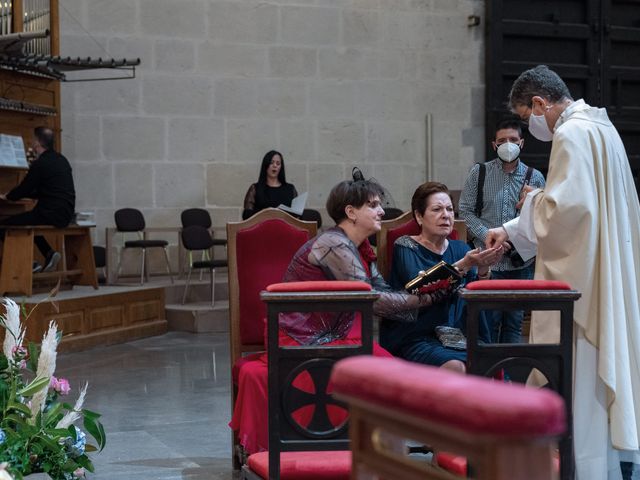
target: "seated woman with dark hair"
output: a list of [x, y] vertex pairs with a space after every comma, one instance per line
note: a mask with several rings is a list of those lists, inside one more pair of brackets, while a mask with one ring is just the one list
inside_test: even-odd
[[[433, 305], [433, 298], [429, 295], [413, 295], [400, 291], [393, 291], [378, 272], [375, 263], [375, 256], [367, 240], [369, 236], [380, 230], [384, 211], [380, 204], [381, 189], [377, 184], [366, 181], [343, 181], [334, 187], [329, 194], [326, 207], [336, 226], [320, 234], [303, 245], [294, 256], [284, 276], [284, 282], [323, 280], [355, 280], [367, 282], [381, 295], [374, 305], [374, 313], [379, 316], [393, 319], [399, 322], [414, 322], [418, 317], [418, 308]], [[238, 380], [238, 395], [230, 427], [238, 430], [241, 445], [250, 453], [268, 449], [267, 414], [267, 354], [258, 360], [246, 363], [240, 370]], [[304, 345], [360, 343], [360, 331], [358, 317], [352, 313], [283, 313], [280, 322], [280, 345]], [[374, 355], [391, 356], [387, 352], [374, 343]]]
[[251, 185], [246, 193], [244, 201], [244, 210], [241, 218], [245, 219], [248, 218], [259, 211], [268, 208], [276, 208], [281, 204], [291, 206], [291, 202], [298, 194], [294, 185], [286, 182], [285, 167], [282, 154], [274, 150], [266, 153], [263, 158], [260, 170], [258, 182]]
[[[471, 250], [465, 242], [448, 239], [454, 224], [454, 210], [451, 196], [446, 186], [436, 182], [427, 182], [417, 188], [413, 196], [411, 206], [415, 219], [421, 230], [419, 235], [399, 237], [394, 244], [393, 259], [390, 284], [394, 288], [401, 289], [422, 270], [426, 270], [443, 260], [455, 267], [464, 275], [462, 285], [479, 278], [489, 278], [489, 266], [497, 262], [502, 254], [502, 247], [481, 250]], [[438, 366], [465, 373], [466, 351], [444, 347], [435, 335], [436, 326], [451, 326], [466, 331], [466, 304], [454, 294], [442, 301], [421, 310], [415, 323], [400, 322], [387, 316], [381, 324], [380, 343], [394, 355], [414, 362]], [[491, 341], [489, 325], [483, 315], [481, 322], [480, 340], [487, 342]]]

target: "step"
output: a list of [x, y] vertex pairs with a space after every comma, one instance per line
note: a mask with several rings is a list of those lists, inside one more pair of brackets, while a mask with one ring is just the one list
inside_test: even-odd
[[167, 303], [165, 306], [165, 312], [169, 330], [197, 333], [213, 332], [214, 333], [225, 333], [229, 331], [229, 307], [228, 300], [217, 300], [212, 308], [209, 299], [203, 301], [183, 304], [179, 303]]
[[[208, 273], [204, 274], [201, 281], [198, 274], [194, 272], [191, 279], [186, 301], [187, 303], [210, 302], [211, 295], [210, 292], [210, 282]], [[166, 303], [182, 303], [183, 296], [186, 282], [186, 278], [176, 279], [174, 284], [165, 286]], [[226, 272], [216, 272], [215, 283], [215, 301], [228, 300], [228, 284]]]

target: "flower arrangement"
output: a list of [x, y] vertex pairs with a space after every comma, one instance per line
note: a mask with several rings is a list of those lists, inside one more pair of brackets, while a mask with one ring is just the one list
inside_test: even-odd
[[[3, 299], [6, 315], [0, 315], [0, 323], [5, 329], [3, 347], [0, 353], [0, 480], [11, 479], [19, 480], [30, 474], [44, 472], [53, 480], [70, 480], [84, 477], [86, 471], [93, 472], [93, 466], [86, 453], [104, 449], [106, 439], [103, 426], [98, 420], [99, 414], [82, 408], [88, 384], [83, 385], [74, 406], [61, 401], [61, 397], [68, 395], [71, 389], [68, 380], [54, 377], [58, 344], [62, 335], [52, 321], [39, 346], [31, 342], [27, 347], [23, 346], [25, 331], [20, 322], [20, 310], [17, 304], [9, 299]], [[97, 445], [88, 444], [85, 430], [95, 440]], [[85, 432], [74, 424], [82, 419]]]

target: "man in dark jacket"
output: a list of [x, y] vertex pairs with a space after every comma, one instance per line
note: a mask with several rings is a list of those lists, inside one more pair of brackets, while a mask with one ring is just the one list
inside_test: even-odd
[[[54, 133], [49, 127], [36, 127], [34, 131], [34, 139], [32, 147], [37, 157], [32, 163], [27, 174], [21, 183], [9, 192], [5, 194], [0, 194], [0, 198], [13, 201], [23, 198], [30, 198], [37, 199], [37, 204], [33, 210], [9, 217], [0, 222], [1, 225], [51, 225], [59, 228], [66, 227], [72, 219], [75, 211], [75, 192], [71, 166], [66, 158], [54, 150]], [[34, 265], [34, 271], [51, 271], [55, 269], [61, 257], [59, 253], [54, 251], [44, 237], [38, 235], [33, 241], [45, 259], [44, 268]]]

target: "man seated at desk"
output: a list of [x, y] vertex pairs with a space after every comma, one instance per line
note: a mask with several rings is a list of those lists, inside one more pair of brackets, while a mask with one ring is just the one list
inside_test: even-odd
[[[47, 127], [35, 127], [34, 132], [34, 137], [32, 145], [36, 158], [32, 163], [26, 176], [20, 184], [7, 193], [0, 195], [0, 199], [14, 201], [24, 198], [30, 198], [37, 199], [37, 204], [33, 210], [15, 215], [0, 221], [0, 225], [50, 225], [60, 228], [66, 227], [72, 219], [75, 209], [75, 192], [71, 166], [66, 158], [54, 150], [54, 131]], [[54, 271], [61, 257], [59, 252], [54, 251], [43, 236], [36, 236], [34, 242], [45, 259], [44, 266], [34, 263], [34, 272], [45, 271]], [[4, 238], [4, 230], [0, 230], [0, 238]]]

